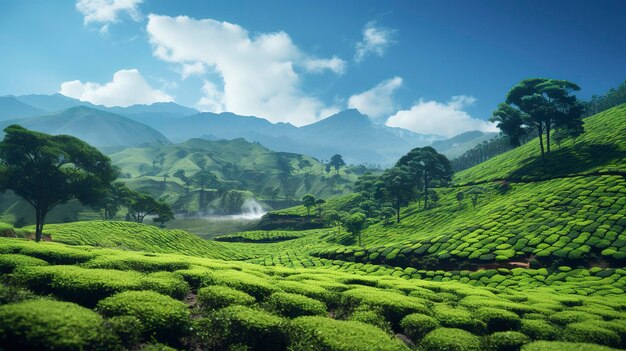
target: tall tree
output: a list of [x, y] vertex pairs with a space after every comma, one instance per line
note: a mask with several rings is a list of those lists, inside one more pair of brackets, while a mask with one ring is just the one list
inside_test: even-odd
[[131, 218], [138, 223], [143, 223], [144, 218], [149, 215], [155, 215], [160, 216], [162, 213], [165, 218], [172, 211], [170, 206], [163, 202], [155, 199], [147, 194], [131, 191], [130, 200], [128, 210]]
[[204, 210], [206, 206], [205, 201], [205, 189], [213, 185], [216, 185], [217, 181], [217, 177], [211, 172], [207, 170], [200, 170], [194, 174], [191, 178], [193, 182], [196, 186], [200, 187], [199, 202], [199, 209]]
[[344, 166], [346, 165], [341, 155], [340, 154], [336, 154], [331, 157], [329, 164], [329, 165], [335, 169], [337, 175], [339, 173], [339, 169]]
[[128, 206], [131, 198], [132, 192], [123, 182], [115, 182], [107, 187], [105, 195], [98, 200], [97, 203], [92, 206], [95, 210], [99, 211], [103, 220], [109, 220], [115, 217], [121, 206]]
[[363, 230], [367, 227], [367, 218], [365, 214], [357, 212], [353, 214], [346, 218], [344, 224], [347, 230], [352, 234], [358, 238], [358, 244], [362, 247], [362, 239], [361, 234]]
[[310, 216], [310, 209], [315, 206], [315, 204], [316, 198], [311, 194], [307, 194], [302, 197], [302, 202], [303, 206], [307, 209], [307, 216]]
[[500, 103], [497, 110], [493, 112], [493, 116], [488, 120], [497, 124], [495, 125], [501, 130], [503, 134], [507, 136], [509, 141], [512, 146], [516, 147], [521, 145], [521, 139], [527, 132], [524, 122], [524, 118], [523, 113], [519, 110], [506, 103]]
[[40, 241], [47, 213], [53, 208], [75, 198], [85, 205], [93, 205], [105, 196], [107, 188], [119, 173], [111, 164], [110, 159], [91, 146], [77, 138], [65, 135], [54, 136], [29, 130], [17, 125], [11, 125], [4, 129], [5, 137], [0, 143], [0, 190], [11, 190], [34, 207], [36, 220], [36, 241]]
[[380, 180], [377, 184], [378, 189], [376, 193], [377, 200], [388, 201], [392, 203], [397, 216], [397, 223], [400, 223], [400, 209], [408, 204], [414, 196], [414, 184], [406, 167], [402, 166], [396, 166], [387, 170], [380, 176]]
[[449, 160], [443, 155], [438, 153], [434, 148], [429, 146], [421, 148], [414, 148], [397, 162], [396, 166], [406, 166], [414, 176], [414, 183], [418, 188], [423, 186], [424, 208], [428, 208], [429, 186], [436, 182], [445, 183], [451, 179], [453, 172], [452, 166]]
[[[571, 125], [576, 125], [571, 120], [579, 120], [582, 118], [583, 106], [571, 92], [580, 91], [580, 87], [570, 81], [542, 78], [533, 78], [521, 81], [509, 91], [506, 97], [506, 103], [514, 106], [523, 112], [523, 120], [525, 124], [536, 128], [540, 143], [540, 147], [542, 159], [545, 159], [545, 153], [550, 151], [551, 144], [550, 140], [552, 128], [566, 128]], [[544, 131], [546, 135], [546, 141], [545, 148], [543, 139]]]

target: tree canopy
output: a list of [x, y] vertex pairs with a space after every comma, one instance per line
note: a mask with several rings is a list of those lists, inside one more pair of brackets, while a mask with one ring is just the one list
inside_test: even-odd
[[54, 136], [29, 130], [18, 125], [11, 125], [4, 129], [5, 137], [0, 143], [0, 190], [11, 190], [34, 207], [36, 220], [36, 240], [40, 241], [47, 213], [56, 206], [75, 199], [86, 205], [94, 205], [104, 197], [110, 184], [117, 177], [118, 172], [111, 164], [110, 159], [91, 146], [77, 138], [65, 135]]

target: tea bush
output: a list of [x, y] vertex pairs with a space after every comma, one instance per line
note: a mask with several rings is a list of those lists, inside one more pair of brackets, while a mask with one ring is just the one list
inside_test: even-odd
[[201, 306], [210, 309], [218, 309], [232, 305], [250, 305], [256, 302], [255, 298], [246, 293], [224, 286], [219, 286], [211, 286], [200, 288], [197, 294], [197, 298]]
[[170, 297], [151, 291], [129, 291], [123, 292], [104, 299], [98, 303], [97, 308], [104, 316], [133, 316], [140, 320], [143, 325], [144, 333], [150, 336], [154, 336], [157, 340], [175, 342], [179, 337], [188, 334], [190, 323], [190, 313], [187, 305]]
[[479, 338], [464, 330], [453, 328], [438, 328], [425, 335], [420, 344], [423, 350], [428, 351], [437, 351], [441, 350], [454, 351], [477, 351], [481, 350], [481, 342]]
[[530, 341], [529, 337], [522, 333], [514, 331], [499, 331], [485, 337], [484, 344], [486, 349], [490, 350], [499, 351], [518, 351], [522, 346]]
[[321, 302], [308, 297], [297, 294], [289, 293], [274, 293], [266, 300], [265, 304], [267, 309], [277, 314], [292, 318], [309, 315], [327, 315], [327, 308], [325, 304]]
[[418, 340], [425, 336], [429, 332], [439, 327], [440, 325], [438, 321], [432, 317], [421, 314], [416, 313], [408, 315], [402, 319], [400, 324], [405, 334], [410, 337], [414, 340]]
[[341, 321], [323, 317], [309, 316], [293, 319], [288, 325], [289, 349], [294, 351], [303, 350], [317, 350], [340, 351], [363, 350], [361, 351], [404, 350], [408, 351], [408, 349], [401, 341], [394, 339], [382, 330], [368, 324], [352, 321]]
[[30, 349], [45, 350], [112, 350], [121, 349], [119, 342], [115, 335], [106, 328], [101, 317], [95, 312], [72, 303], [47, 300], [31, 300], [22, 302], [0, 306], [0, 348], [8, 350], [26, 350]]

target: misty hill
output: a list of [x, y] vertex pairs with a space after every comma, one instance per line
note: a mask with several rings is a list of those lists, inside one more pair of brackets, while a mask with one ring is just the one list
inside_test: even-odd
[[460, 156], [466, 151], [474, 147], [479, 144], [490, 140], [499, 134], [495, 132], [483, 132], [474, 130], [476, 131], [468, 131], [448, 139], [435, 141], [430, 145], [439, 152], [445, 155], [450, 159]]
[[391, 164], [401, 155], [414, 147], [428, 145], [436, 136], [425, 136], [397, 128], [390, 128], [373, 124], [368, 117], [351, 108], [312, 124], [301, 127], [297, 127], [287, 123], [272, 123], [265, 119], [251, 116], [241, 116], [231, 113], [202, 113], [182, 118], [169, 120], [154, 126], [172, 141], [179, 142], [192, 138], [203, 137], [209, 135], [213, 138], [222, 139], [232, 139], [242, 137], [251, 142], [256, 141], [273, 150], [306, 154], [321, 159], [328, 159], [334, 154], [338, 153], [344, 156], [345, 161], [349, 163], [374, 163]]
[[46, 111], [42, 110], [20, 101], [14, 97], [10, 96], [0, 97], [0, 120], [4, 120], [11, 119], [34, 116], [38, 115], [45, 114]]
[[156, 143], [160, 144], [169, 143], [168, 139], [156, 130], [148, 126], [119, 115], [83, 106], [78, 106], [44, 116], [2, 121], [0, 125], [2, 129], [11, 124], [19, 124], [26, 128], [50, 134], [65, 134], [77, 137], [95, 146], [113, 146], [117, 145], [134, 146]]

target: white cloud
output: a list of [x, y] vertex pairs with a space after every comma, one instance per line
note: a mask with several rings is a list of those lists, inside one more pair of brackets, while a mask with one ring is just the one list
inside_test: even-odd
[[394, 77], [394, 78], [383, 81], [375, 86], [375, 87], [362, 93], [351, 96], [348, 101], [348, 107], [357, 109], [361, 112], [376, 120], [385, 117], [387, 117], [396, 110], [396, 108], [393, 97], [393, 93], [400, 87], [402, 86], [403, 81], [401, 77]]
[[341, 74], [345, 73], [346, 67], [346, 62], [343, 60], [335, 56], [330, 59], [309, 59], [304, 61], [303, 64], [306, 70], [317, 73], [325, 70], [329, 70], [337, 74]]
[[396, 31], [382, 27], [378, 27], [375, 21], [369, 21], [362, 30], [363, 38], [360, 42], [357, 42], [356, 46], [355, 61], [360, 62], [367, 56], [371, 54], [374, 54], [378, 56], [383, 56], [389, 45], [393, 43], [393, 36]]
[[498, 131], [494, 124], [484, 120], [474, 118], [464, 111], [466, 107], [475, 103], [476, 99], [470, 96], [460, 95], [462, 96], [455, 96], [447, 103], [420, 100], [417, 104], [413, 105], [410, 110], [405, 110], [399, 111], [388, 119], [386, 123], [388, 126], [408, 129], [417, 133], [428, 134], [436, 134], [451, 137], [467, 131], [475, 130], [486, 131]]
[[144, 0], [77, 0], [76, 4], [76, 8], [84, 17], [84, 24], [87, 25], [93, 23], [101, 23], [105, 24], [100, 29], [100, 33], [105, 34], [107, 33], [109, 28], [108, 23], [114, 23], [120, 21], [118, 16], [122, 13], [128, 14], [132, 19], [136, 21], [140, 20], [141, 16], [138, 6]]
[[[243, 115], [253, 115], [267, 118], [275, 122], [283, 121], [301, 125], [313, 122], [326, 116], [327, 111], [334, 110], [315, 97], [311, 97], [300, 89], [301, 78], [294, 68], [299, 65], [305, 71], [320, 71], [326, 69], [339, 73], [344, 69], [342, 60], [334, 57], [327, 60], [312, 58], [301, 52], [286, 32], [264, 33], [252, 37], [245, 28], [235, 24], [207, 19], [198, 20], [184, 16], [174, 17], [154, 15], [149, 15], [147, 29], [153, 48], [153, 54], [161, 60], [181, 65], [183, 77], [193, 74], [203, 74], [202, 70], [218, 74], [222, 81], [204, 87], [205, 96], [197, 104], [212, 109], [218, 108]], [[216, 87], [223, 87], [222, 92]]]
[[102, 85], [97, 83], [89, 82], [84, 83], [78, 80], [68, 81], [61, 84], [61, 88], [59, 92], [63, 95], [85, 101], [110, 107], [113, 106], [120, 106], [124, 107], [136, 104], [151, 104], [157, 102], [169, 102], [174, 101], [172, 97], [164, 92], [153, 88], [149, 85], [137, 69], [117, 71], [113, 76], [112, 81]]
[[202, 88], [204, 95], [196, 104], [195, 107], [199, 110], [205, 112], [210, 112], [219, 113], [225, 111], [224, 104], [224, 97], [222, 92], [218, 88], [215, 84], [209, 81], [205, 81]]

